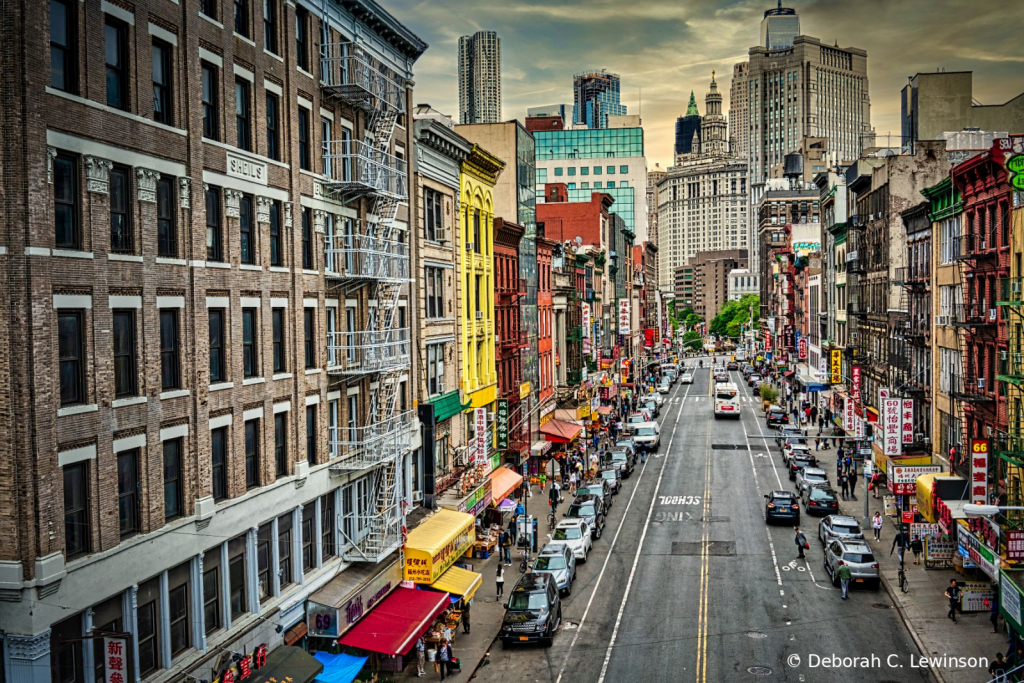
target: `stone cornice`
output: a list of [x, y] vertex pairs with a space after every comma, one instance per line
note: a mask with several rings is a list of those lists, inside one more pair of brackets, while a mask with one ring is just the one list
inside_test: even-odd
[[470, 153], [462, 163], [463, 170], [476, 176], [482, 181], [492, 185], [496, 183], [498, 178], [506, 163], [478, 145], [473, 144]]

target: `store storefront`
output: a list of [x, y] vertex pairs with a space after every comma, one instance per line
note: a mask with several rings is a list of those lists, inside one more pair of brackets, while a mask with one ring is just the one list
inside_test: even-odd
[[451, 606], [449, 593], [398, 587], [337, 641], [342, 645], [378, 655], [372, 658], [371, 668], [386, 671], [401, 671], [408, 662], [408, 658], [415, 644]]
[[481, 514], [491, 501], [491, 480], [484, 471], [490, 469], [490, 462], [485, 467], [477, 468], [471, 468], [464, 473], [457, 484], [452, 487], [437, 499], [437, 503], [440, 508], [457, 512], [470, 514], [475, 517]]
[[491, 503], [495, 508], [499, 508], [506, 499], [511, 498], [522, 483], [523, 477], [512, 469], [505, 467], [501, 467], [492, 471], [488, 476], [491, 481]]
[[269, 651], [266, 644], [257, 646], [252, 652], [236, 662], [231, 657], [227, 666], [214, 677], [214, 683], [228, 683], [228, 681], [244, 681], [248, 683], [269, 683], [275, 681], [290, 681], [294, 683], [311, 683], [323, 669], [323, 665], [314, 657], [298, 647], [288, 646], [279, 647]]
[[409, 533], [406, 541], [404, 579], [415, 583], [429, 585], [435, 582], [461, 557], [472, 547], [475, 539], [475, 521], [472, 515], [452, 510], [442, 509], [423, 522]]
[[404, 567], [396, 553], [377, 564], [356, 564], [336, 576], [322, 588], [308, 598], [306, 608], [306, 632], [316, 646], [318, 638], [336, 639], [345, 633], [378, 603], [400, 585], [404, 577]]

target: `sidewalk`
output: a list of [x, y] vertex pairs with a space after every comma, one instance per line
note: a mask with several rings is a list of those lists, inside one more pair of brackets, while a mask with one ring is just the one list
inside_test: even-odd
[[[861, 474], [856, 491], [856, 498], [840, 502], [841, 512], [858, 519], [880, 565], [882, 583], [923, 656], [930, 657], [985, 657], [991, 662], [997, 652], [1007, 653], [1007, 635], [1000, 620], [1000, 633], [992, 634], [988, 611], [958, 614], [956, 625], [947, 618], [948, 602], [943, 594], [952, 578], [962, 582], [968, 578], [952, 569], [925, 569], [923, 564], [914, 566], [912, 553], [907, 550], [905, 558], [909, 589], [904, 595], [898, 587], [898, 560], [896, 552], [889, 556], [897, 530], [888, 518], [883, 528], [880, 542], [874, 542], [869, 520], [864, 520], [864, 496], [871, 496]], [[981, 683], [989, 680], [987, 670], [940, 667], [933, 666], [932, 671], [939, 683]], [[827, 471], [834, 474], [835, 449], [831, 449], [820, 459]], [[882, 497], [870, 500], [870, 514], [882, 509]]]

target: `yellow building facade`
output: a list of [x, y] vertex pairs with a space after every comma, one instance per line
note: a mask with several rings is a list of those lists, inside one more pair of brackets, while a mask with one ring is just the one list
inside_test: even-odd
[[495, 304], [494, 243], [494, 188], [505, 163], [474, 143], [471, 153], [461, 164], [460, 181], [460, 228], [462, 232], [460, 263], [461, 302], [463, 314], [461, 322], [462, 368], [460, 383], [464, 402], [468, 401], [472, 409], [490, 406], [497, 398], [497, 377], [495, 359]]

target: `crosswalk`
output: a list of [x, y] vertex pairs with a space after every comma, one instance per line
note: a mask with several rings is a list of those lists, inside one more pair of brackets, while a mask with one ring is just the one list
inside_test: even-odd
[[[761, 405], [761, 399], [753, 396], [746, 396], [741, 394], [738, 399], [741, 404], [756, 405]], [[705, 396], [691, 396], [686, 399], [698, 402], [704, 401], [709, 402], [713, 401], [713, 397]], [[683, 398], [678, 396], [670, 399], [666, 399], [666, 404], [678, 404], [682, 402]]]

